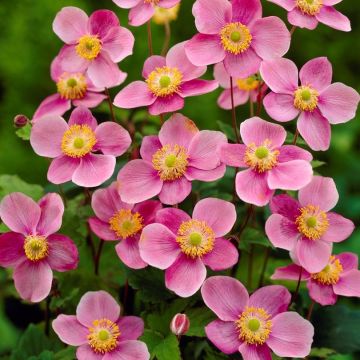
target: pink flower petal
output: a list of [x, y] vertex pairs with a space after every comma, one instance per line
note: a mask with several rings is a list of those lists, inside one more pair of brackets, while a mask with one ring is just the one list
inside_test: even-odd
[[90, 62], [90, 61], [78, 55], [75, 48], [75, 45], [64, 45], [61, 49], [58, 55], [59, 59], [60, 62], [64, 72], [74, 73], [79, 72], [83, 73], [88, 69]]
[[122, 8], [127, 9], [131, 8], [135, 6], [143, 0], [113, 0], [113, 2], [117, 5]]
[[226, 53], [224, 60], [224, 64], [225, 68], [229, 75], [235, 78], [245, 78], [252, 75], [258, 71], [261, 63], [261, 59], [251, 47], [249, 49], [237, 55], [229, 53]]
[[332, 65], [326, 57], [319, 57], [313, 59], [309, 61], [301, 68], [299, 76], [302, 85], [310, 85], [316, 89], [317, 91], [321, 91], [325, 88], [331, 84], [332, 76]]
[[307, 284], [308, 289], [310, 298], [317, 302], [318, 303], [324, 306], [330, 305], [334, 305], [337, 301], [337, 295], [334, 293], [333, 286], [329, 285], [325, 285], [318, 283], [314, 280], [310, 280]]
[[92, 35], [98, 35], [104, 44], [104, 39], [111, 29], [115, 27], [119, 27], [120, 23], [115, 13], [109, 10], [95, 10], [89, 18], [89, 30]]
[[47, 236], [56, 232], [60, 229], [62, 222], [62, 218], [64, 211], [64, 205], [62, 199], [59, 194], [53, 193], [48, 193], [43, 197], [39, 200], [38, 204], [41, 209], [41, 214], [37, 228], [37, 232], [42, 235]]
[[53, 94], [44, 99], [40, 104], [36, 110], [34, 114], [32, 119], [33, 123], [38, 119], [44, 116], [61, 116], [67, 111], [71, 108], [71, 101], [64, 98], [61, 98], [60, 94]]
[[81, 106], [73, 110], [71, 114], [68, 122], [69, 126], [76, 125], [85, 125], [89, 126], [92, 130], [95, 130], [98, 125], [96, 120], [94, 116], [92, 114], [90, 110], [85, 107]]
[[133, 237], [122, 239], [119, 244], [116, 245], [115, 249], [119, 257], [124, 264], [133, 269], [141, 269], [147, 266], [147, 263], [141, 259], [139, 251], [139, 237]]
[[243, 343], [238, 349], [244, 359], [249, 360], [270, 360], [272, 359], [270, 350], [268, 346], [266, 344], [262, 345], [249, 345], [245, 343]]
[[238, 261], [238, 252], [236, 248], [229, 240], [222, 238], [216, 238], [214, 243], [214, 247], [211, 252], [203, 256], [203, 261], [205, 265], [209, 266], [212, 270], [217, 271], [228, 269], [235, 265]]
[[114, 231], [110, 229], [109, 223], [105, 222], [101, 220], [96, 217], [92, 217], [88, 219], [88, 221], [89, 225], [92, 232], [96, 234], [100, 239], [107, 241], [111, 241], [118, 240], [119, 237], [118, 237]]
[[268, 0], [268, 1], [278, 5], [284, 8], [285, 10], [290, 11], [293, 9], [294, 9], [295, 5], [296, 5], [295, 0]]
[[85, 95], [82, 99], [76, 100], [73, 101], [73, 105], [76, 106], [83, 106], [88, 108], [92, 108], [96, 107], [101, 104], [103, 100], [107, 99], [106, 95], [93, 92], [87, 91]]
[[213, 80], [209, 80], [195, 79], [182, 83], [180, 88], [179, 93], [182, 97], [187, 97], [201, 95], [211, 92], [216, 89], [218, 88], [218, 83]]
[[174, 112], [183, 108], [184, 106], [184, 99], [180, 96], [178, 94], [174, 94], [174, 95], [166, 97], [159, 97], [149, 106], [148, 110], [151, 115], [158, 115], [171, 112]]
[[207, 307], [209, 307], [222, 321], [237, 321], [240, 315], [248, 304], [249, 298], [248, 292], [241, 282], [236, 279], [226, 276], [213, 276], [205, 281], [201, 289], [202, 297]]
[[227, 165], [229, 166], [238, 167], [246, 167], [248, 166], [244, 163], [244, 159], [246, 148], [247, 147], [243, 144], [223, 144], [221, 147], [220, 153], [221, 161]]
[[172, 205], [178, 204], [182, 202], [191, 192], [192, 186], [190, 181], [184, 176], [180, 178], [172, 181], [165, 181], [159, 194], [159, 199], [163, 204]]
[[179, 228], [182, 223], [191, 220], [191, 218], [187, 213], [180, 209], [174, 208], [165, 208], [157, 212], [155, 221], [158, 223], [162, 224], [165, 226], [175, 234], [177, 234]]
[[225, 164], [220, 165], [214, 169], [210, 170], [204, 170], [198, 169], [194, 167], [188, 167], [185, 174], [186, 178], [190, 181], [197, 180], [207, 182], [209, 182], [217, 180], [221, 178], [225, 175], [226, 168]]
[[317, 26], [318, 25], [318, 21], [315, 16], [308, 15], [304, 13], [299, 9], [296, 7], [288, 13], [288, 20], [291, 25], [296, 26], [302, 28], [306, 28], [310, 30], [314, 30]]
[[307, 186], [300, 190], [298, 196], [300, 204], [304, 206], [311, 204], [319, 206], [321, 210], [327, 212], [333, 208], [337, 204], [339, 197], [337, 190], [336, 185], [333, 179], [328, 177], [314, 176], [311, 182]]
[[275, 354], [281, 357], [304, 358], [309, 355], [314, 334], [314, 328], [310, 322], [302, 317], [296, 312], [286, 312], [276, 316], [272, 321], [273, 325], [271, 333], [267, 341], [268, 346], [273, 350]]
[[299, 110], [294, 107], [294, 99], [293, 95], [283, 94], [279, 94], [272, 92], [266, 95], [263, 101], [264, 106], [266, 111], [270, 117], [276, 120], [276, 121], [285, 122], [292, 120], [299, 115]]
[[140, 318], [136, 316], [123, 316], [125, 317], [121, 317], [117, 324], [121, 333], [121, 341], [128, 340], [135, 340], [137, 339], [143, 334], [144, 330], [144, 321]]
[[79, 360], [103, 360], [103, 354], [94, 352], [92, 348], [88, 344], [84, 344], [77, 348], [76, 354], [76, 358]]
[[262, 17], [262, 9], [261, 2], [256, 0], [232, 0], [232, 22], [240, 22], [245, 25], [251, 25], [253, 22]]
[[329, 224], [327, 231], [322, 235], [322, 240], [329, 242], [340, 242], [345, 240], [351, 235], [354, 230], [355, 226], [351, 220], [347, 219], [340, 215], [332, 212], [327, 213], [327, 217]]
[[150, 355], [148, 349], [145, 343], [140, 341], [134, 340], [127, 340], [125, 341], [121, 341], [118, 345], [116, 349], [112, 351], [107, 353], [103, 356], [102, 360], [150, 360]]
[[149, 20], [150, 20], [154, 13], [154, 7], [153, 5], [149, 3], [145, 3], [141, 0], [137, 5], [130, 10], [129, 15], [129, 24], [133, 26], [140, 26], [147, 22]]
[[25, 235], [36, 234], [37, 226], [41, 216], [41, 210], [38, 204], [29, 197], [19, 192], [15, 192], [4, 196], [0, 204], [0, 217], [5, 225], [13, 231]]
[[227, 72], [225, 68], [223, 63], [222, 62], [214, 65], [214, 77], [215, 79], [219, 84], [222, 88], [229, 89], [230, 87], [230, 77]]
[[180, 249], [175, 236], [167, 227], [161, 224], [151, 224], [144, 227], [139, 244], [140, 255], [143, 260], [150, 265], [161, 269], [165, 269], [172, 265], [180, 253]]
[[313, 159], [312, 154], [309, 152], [297, 146], [291, 145], [285, 145], [281, 147], [279, 156], [278, 157], [278, 161], [281, 162], [286, 162], [294, 160], [303, 160], [309, 162]]
[[341, 276], [339, 280], [333, 287], [335, 294], [343, 296], [358, 297], [360, 297], [360, 271], [356, 269], [354, 269], [347, 272]]
[[[149, 136], [145, 136], [142, 141], [140, 149], [140, 154], [142, 159], [146, 160], [148, 162], [152, 162], [152, 157], [154, 153], [158, 150], [162, 148], [162, 145], [157, 135], [151, 135]], [[168, 123], [169, 119], [165, 122]], [[160, 131], [161, 133], [161, 128]]]
[[356, 254], [348, 252], [344, 252], [337, 255], [336, 256], [337, 259], [339, 259], [342, 266], [344, 272], [354, 269], [358, 269], [358, 257]]
[[274, 273], [271, 277], [272, 280], [298, 280], [300, 275], [300, 270], [301, 272], [301, 278], [302, 281], [307, 280], [310, 278], [310, 274], [305, 270], [304, 269], [301, 271], [302, 268], [296, 264], [292, 264], [287, 266], [277, 268]]
[[58, 234], [54, 234], [47, 237], [49, 248], [49, 254], [47, 259], [49, 264], [51, 268], [57, 271], [62, 272], [76, 269], [78, 264], [79, 258], [78, 250], [76, 246], [72, 240], [68, 237], [63, 235]]
[[8, 232], [0, 235], [0, 266], [5, 267], [15, 267], [19, 263], [25, 259], [24, 246], [24, 236], [21, 234], [13, 232]]
[[322, 1], [324, 5], [330, 6], [335, 5], [341, 2], [343, 0], [324, 0]]
[[315, 15], [315, 16], [318, 21], [335, 29], [347, 32], [351, 31], [351, 27], [350, 20], [344, 15], [335, 9], [331, 6], [322, 6], [319, 13]]
[[293, 222], [295, 222], [296, 217], [300, 215], [300, 211], [298, 210], [302, 207], [301, 206], [297, 200], [293, 198], [286, 194], [279, 194], [281, 195], [274, 196], [271, 200], [270, 205], [270, 209], [272, 213], [280, 214], [281, 215], [287, 218]]
[[166, 66], [166, 61], [165, 57], [156, 55], [154, 55], [149, 57], [148, 57], [144, 63], [143, 69], [142, 71], [142, 75], [146, 80], [152, 71], [153, 71], [157, 68], [160, 68]]
[[165, 272], [165, 284], [168, 289], [174, 291], [178, 296], [183, 297], [188, 297], [194, 295], [200, 288], [206, 278], [206, 269], [203, 263], [200, 258], [194, 259], [190, 258], [183, 254], [180, 254], [177, 259]]
[[80, 164], [80, 160], [64, 155], [54, 159], [51, 163], [49, 167], [47, 175], [47, 179], [51, 182], [55, 184], [59, 184], [64, 183], [71, 180], [74, 172]]
[[155, 218], [158, 211], [162, 209], [162, 205], [160, 201], [156, 200], [149, 200], [142, 202], [135, 205], [133, 209], [133, 212], [137, 212], [142, 216], [143, 220], [143, 224], [146, 225], [150, 223], [155, 222]]
[[[231, 97], [231, 89], [227, 89], [223, 91], [219, 97], [217, 102], [219, 106], [220, 107], [226, 110], [230, 110], [232, 108]], [[237, 88], [234, 88], [233, 94], [234, 100], [234, 106], [236, 107], [240, 105], [245, 104], [249, 99], [249, 93], [248, 91], [244, 91]]]
[[75, 315], [66, 315], [60, 314], [52, 323], [52, 327], [54, 331], [63, 343], [73, 346], [79, 346], [87, 343], [87, 335], [89, 334], [89, 330], [87, 328], [80, 324]]
[[146, 83], [142, 81], [136, 81], [131, 83], [120, 91], [116, 96], [114, 100], [114, 105], [120, 108], [124, 108], [126, 109], [133, 108], [150, 105], [156, 100], [156, 97], [150, 92]]
[[129, 203], [135, 203], [149, 199], [160, 193], [163, 185], [163, 181], [159, 177], [156, 170], [152, 166], [151, 164], [143, 160], [137, 159], [129, 162], [121, 169], [118, 175], [119, 191], [122, 200]]

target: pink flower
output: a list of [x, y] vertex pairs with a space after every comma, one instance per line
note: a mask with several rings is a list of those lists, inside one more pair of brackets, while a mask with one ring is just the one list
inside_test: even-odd
[[332, 75], [332, 66], [326, 57], [318, 57], [307, 62], [300, 71], [300, 87], [298, 83], [298, 71], [296, 66], [290, 59], [279, 59], [263, 62], [260, 69], [262, 78], [272, 91], [264, 99], [264, 106], [267, 112], [273, 119], [283, 122], [292, 120], [300, 114], [297, 125], [300, 134], [313, 150], [327, 150], [330, 144], [331, 132], [330, 124], [337, 124], [346, 122], [354, 118], [360, 97], [355, 90], [341, 83], [331, 83]]
[[224, 237], [232, 228], [236, 220], [236, 211], [234, 205], [226, 201], [214, 198], [207, 198], [198, 202], [194, 208], [192, 218], [182, 210], [174, 208], [166, 208], [159, 211], [156, 216], [156, 223], [146, 226], [143, 230], [139, 245], [141, 258], [150, 265], [160, 269], [165, 269], [165, 281], [166, 287], [182, 297], [189, 297], [197, 292], [206, 278], [206, 265], [215, 271], [226, 270], [238, 262], [238, 252], [234, 245]]
[[240, 133], [244, 144], [224, 144], [221, 149], [221, 159], [226, 165], [248, 169], [239, 172], [236, 176], [236, 191], [240, 199], [245, 202], [259, 206], [263, 206], [267, 204], [272, 197], [276, 189], [291, 190], [297, 190], [305, 186], [311, 181], [312, 175], [312, 168], [310, 164], [312, 157], [310, 153], [296, 146], [290, 145], [283, 145], [286, 137], [286, 131], [282, 126], [265, 121], [257, 117], [253, 117], [243, 122], [240, 127]]
[[78, 347], [76, 354], [77, 360], [108, 360], [112, 359], [141, 360], [148, 360], [150, 355], [146, 346], [142, 341], [136, 340], [143, 334], [144, 328], [144, 324], [141, 318], [134, 316], [120, 316], [120, 307], [112, 296], [104, 291], [97, 291], [95, 292], [88, 292], [82, 296], [76, 310], [76, 315], [60, 315], [52, 322], [52, 326], [55, 332], [63, 342], [69, 345]]
[[277, 268], [271, 278], [275, 280], [277, 279], [290, 280], [298, 280], [300, 275], [301, 270], [301, 280], [307, 281], [307, 285], [310, 297], [315, 301], [323, 305], [335, 305], [338, 296], [356, 297], [360, 297], [360, 272], [358, 269], [358, 256], [352, 253], [342, 253], [340, 254], [331, 256], [327, 264], [320, 272], [314, 273], [310, 273], [295, 264]]
[[260, 0], [218, 0], [197, 0], [193, 6], [193, 14], [195, 18], [195, 24], [199, 33], [192, 38], [185, 46], [187, 56], [192, 63], [199, 66], [214, 64], [223, 62], [226, 70], [230, 76], [237, 78], [245, 78], [259, 71], [261, 61], [281, 57], [288, 51], [290, 44], [290, 34], [285, 25], [279, 18], [273, 16], [262, 18], [262, 8]]
[[267, 0], [282, 7], [288, 11], [288, 19], [289, 23], [295, 26], [312, 30], [316, 28], [319, 22], [341, 31], [351, 31], [351, 27], [349, 19], [341, 13], [336, 10], [333, 6], [334, 5], [341, 2], [343, 0], [315, 0], [311, 1], [307, 0]]
[[133, 26], [138, 26], [142, 25], [152, 18], [155, 12], [155, 7], [166, 8], [170, 8], [181, 2], [181, 0], [114, 0], [112, 1], [120, 7], [127, 9], [131, 9], [129, 13], [129, 24]]
[[270, 207], [272, 214], [268, 219], [265, 227], [266, 233], [272, 244], [276, 247], [289, 250], [294, 261], [311, 273], [321, 272], [328, 263], [332, 250], [332, 243], [337, 243], [343, 241], [350, 236], [354, 229], [354, 223], [340, 215], [329, 211], [334, 207], [338, 201], [339, 196], [334, 181], [330, 178], [318, 176], [314, 176], [311, 182], [299, 191], [298, 197], [298, 201], [285, 194], [276, 196], [271, 200]]
[[66, 236], [56, 233], [61, 227], [64, 206], [60, 196], [54, 193], [50, 193], [42, 197], [37, 203], [27, 196], [21, 193], [13, 193], [4, 197], [0, 204], [0, 215], [2, 222], [12, 231], [0, 235], [0, 266], [14, 269], [13, 276], [15, 287], [21, 298], [33, 302], [39, 302], [48, 296], [51, 290], [53, 275], [52, 270], [63, 272], [75, 269], [78, 263], [78, 250], [72, 240]]
[[301, 317], [298, 313], [286, 311], [291, 301], [291, 295], [285, 287], [276, 285], [263, 287], [255, 291], [250, 297], [245, 287], [238, 280], [225, 276], [215, 276], [206, 280], [200, 290], [205, 304], [220, 318], [213, 321], [205, 327], [206, 335], [211, 342], [225, 354], [231, 354], [239, 351], [244, 360], [271, 360], [271, 349], [278, 357], [305, 358], [310, 352], [314, 333], [314, 329], [311, 323]]
[[100, 238], [106, 241], [117, 240], [122, 240], [115, 247], [117, 253], [122, 262], [131, 268], [138, 269], [148, 266], [140, 257], [138, 245], [142, 228], [155, 221], [155, 214], [163, 207], [159, 201], [151, 200], [136, 204], [129, 204], [122, 201], [119, 195], [117, 183], [115, 182], [105, 189], [99, 189], [94, 192], [92, 198], [92, 207], [97, 217], [89, 218], [89, 224], [92, 231]]
[[[267, 89], [266, 85], [261, 83], [256, 73], [246, 78], [240, 79], [234, 79], [233, 84], [233, 89], [234, 103], [235, 107], [244, 104], [249, 101], [256, 103], [261, 90], [261, 98], [263, 97]], [[217, 63], [214, 68], [214, 78], [218, 81], [219, 85], [225, 89], [219, 97], [217, 102], [220, 107], [226, 110], [230, 110], [232, 108], [231, 99], [231, 86], [230, 79], [223, 64], [224, 63]]]
[[206, 66], [196, 66], [190, 63], [185, 54], [184, 45], [184, 41], [172, 47], [165, 57], [159, 56], [151, 56], [145, 61], [142, 74], [145, 80], [132, 82], [118, 93], [114, 100], [114, 104], [118, 107], [123, 108], [134, 108], [142, 106], [148, 106], [149, 114], [156, 115], [176, 111], [184, 107], [184, 98], [191, 96], [195, 96], [211, 92], [218, 87], [217, 81], [196, 79], [206, 73]]
[[[80, 106], [72, 111], [68, 124], [61, 116], [45, 116], [34, 124], [31, 133], [30, 142], [34, 150], [38, 155], [53, 158], [47, 174], [48, 180], [55, 184], [60, 184], [68, 181], [72, 181], [79, 186], [90, 187], [98, 186], [111, 177], [114, 171], [116, 161], [115, 157], [121, 155], [127, 150], [131, 143], [131, 139], [129, 133], [121, 126], [113, 122], [105, 122], [99, 125], [88, 109]], [[94, 153], [101, 151], [102, 154]]]
[[120, 84], [126, 79], [126, 74], [119, 70], [116, 64], [132, 53], [134, 42], [134, 38], [132, 34], [128, 29], [121, 27], [118, 19], [112, 11], [106, 10], [96, 10], [89, 18], [85, 12], [78, 8], [74, 7], [65, 7], [56, 15], [53, 25], [53, 29], [57, 36], [66, 43], [59, 54], [64, 70], [71, 72], [83, 72], [87, 70], [88, 76], [96, 87], [112, 87]]
[[221, 178], [225, 172], [225, 165], [221, 163], [219, 151], [221, 145], [227, 141], [223, 133], [216, 131], [199, 131], [193, 121], [180, 114], [173, 114], [162, 126], [158, 136], [144, 136], [140, 150], [142, 159], [132, 160], [123, 167], [118, 174], [119, 192], [123, 201], [130, 203], [140, 202], [158, 195], [162, 203], [172, 205], [182, 202], [191, 192], [191, 181], [195, 180], [208, 181], [213, 181]]

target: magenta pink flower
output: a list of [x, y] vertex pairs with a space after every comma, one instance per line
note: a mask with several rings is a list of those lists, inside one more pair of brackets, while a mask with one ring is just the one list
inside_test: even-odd
[[[53, 158], [47, 174], [48, 180], [55, 184], [60, 184], [68, 181], [72, 181], [79, 186], [90, 187], [98, 186], [111, 177], [114, 171], [116, 161], [115, 157], [124, 154], [131, 144], [131, 139], [129, 133], [121, 126], [114, 122], [105, 122], [99, 125], [88, 109], [80, 106], [72, 111], [68, 124], [61, 116], [45, 116], [34, 124], [31, 133], [30, 142], [34, 150], [38, 155]], [[98, 154], [99, 150], [102, 154]]]
[[332, 250], [332, 244], [343, 241], [350, 236], [354, 229], [354, 223], [340, 215], [329, 211], [334, 207], [338, 201], [339, 196], [333, 179], [319, 176], [314, 176], [311, 182], [299, 191], [298, 197], [298, 201], [289, 196], [284, 194], [276, 196], [271, 200], [270, 207], [272, 214], [268, 219], [265, 227], [266, 233], [272, 244], [276, 247], [289, 250], [294, 261], [311, 273], [321, 272], [328, 263]]
[[206, 73], [206, 66], [196, 66], [190, 63], [185, 54], [184, 45], [184, 41], [172, 47], [165, 57], [159, 56], [151, 56], [145, 61], [142, 74], [145, 80], [132, 82], [118, 93], [114, 100], [114, 104], [118, 107], [123, 108], [136, 108], [142, 106], [148, 106], [149, 114], [156, 115], [176, 111], [184, 107], [184, 98], [191, 96], [195, 96], [211, 92], [218, 87], [218, 82], [211, 80], [196, 79]]
[[142, 341], [136, 340], [143, 334], [144, 328], [144, 324], [141, 318], [134, 316], [120, 316], [120, 307], [112, 296], [104, 291], [97, 291], [95, 292], [88, 292], [82, 296], [76, 310], [76, 315], [60, 315], [52, 322], [52, 326], [55, 332], [63, 342], [69, 345], [78, 347], [76, 354], [77, 360], [115, 360], [119, 359], [134, 360], [149, 360], [150, 355], [146, 346]]
[[0, 235], [0, 266], [14, 269], [13, 276], [15, 287], [21, 298], [33, 302], [39, 302], [48, 296], [51, 289], [53, 276], [52, 270], [63, 272], [75, 269], [78, 263], [78, 250], [72, 240], [66, 236], [56, 233], [61, 227], [64, 206], [60, 196], [54, 193], [50, 193], [41, 198], [37, 203], [27, 196], [21, 193], [13, 193], [4, 197], [0, 204], [0, 217], [3, 222], [11, 231]]
[[217, 131], [199, 131], [193, 121], [180, 114], [173, 114], [162, 126], [158, 136], [145, 136], [140, 149], [141, 159], [132, 160], [123, 167], [118, 174], [119, 188], [120, 195], [122, 200], [129, 203], [137, 203], [158, 195], [162, 203], [172, 205], [180, 203], [190, 194], [193, 180], [208, 181], [213, 181], [221, 178], [225, 172], [225, 165], [221, 163], [219, 151], [221, 145], [227, 142], [225, 135]]
[[[313, 150], [327, 150], [330, 144], [331, 132], [330, 124], [337, 124], [346, 122], [355, 117], [357, 106], [360, 98], [358, 93], [352, 88], [340, 83], [331, 84], [332, 74], [332, 66], [326, 57], [319, 57], [309, 61], [301, 68], [299, 76], [297, 66], [290, 59], [279, 59], [263, 62], [260, 69], [261, 76], [272, 91], [264, 99], [264, 106], [267, 112], [273, 119], [283, 122], [292, 120], [300, 114], [297, 124], [297, 128], [304, 139]], [[300, 79], [300, 85], [298, 85], [298, 75]]]
[[106, 241], [121, 240], [115, 247], [117, 253], [122, 262], [131, 268], [138, 269], [148, 266], [140, 257], [138, 244], [143, 227], [154, 222], [157, 211], [161, 209], [162, 205], [159, 201], [151, 200], [136, 204], [129, 204], [122, 201], [118, 192], [118, 184], [115, 182], [105, 189], [99, 189], [94, 192], [92, 198], [92, 207], [97, 217], [89, 218], [89, 224], [92, 231], [101, 239]]
[[56, 15], [53, 25], [53, 29], [57, 36], [66, 43], [59, 54], [64, 70], [71, 72], [83, 72], [87, 70], [87, 74], [95, 86], [100, 87], [112, 87], [120, 84], [126, 79], [126, 74], [119, 70], [117, 63], [133, 53], [134, 38], [132, 34], [128, 29], [121, 27], [118, 19], [112, 11], [106, 10], [98, 10], [92, 13], [90, 19], [85, 12], [78, 8], [74, 7], [65, 7]]
[[206, 278], [206, 265], [215, 271], [226, 270], [238, 262], [238, 253], [236, 248], [229, 240], [224, 237], [232, 228], [236, 220], [236, 211], [233, 204], [223, 200], [212, 198], [207, 198], [198, 202], [194, 208], [192, 218], [182, 210], [174, 208], [166, 208], [159, 211], [156, 216], [156, 223], [145, 226], [139, 243], [140, 255], [145, 262], [160, 269], [165, 269], [165, 281], [166, 287], [182, 297], [189, 297], [197, 292]]
[[282, 126], [265, 121], [257, 117], [253, 117], [243, 122], [240, 127], [240, 133], [244, 144], [224, 144], [221, 149], [221, 159], [226, 165], [248, 169], [238, 172], [236, 176], [236, 191], [240, 199], [245, 202], [259, 206], [263, 206], [267, 204], [272, 197], [276, 189], [291, 190], [297, 190], [305, 186], [311, 181], [312, 175], [312, 168], [310, 164], [312, 157], [310, 153], [296, 146], [290, 145], [283, 145], [286, 137], [286, 131]]
[[351, 31], [351, 27], [349, 19], [341, 13], [336, 10], [333, 6], [334, 5], [341, 2], [343, 0], [315, 0], [311, 1], [307, 0], [267, 0], [282, 7], [288, 11], [288, 19], [289, 23], [295, 26], [312, 30], [316, 28], [319, 22], [341, 31]]
[[258, 71], [262, 60], [267, 60], [283, 56], [288, 51], [290, 44], [290, 34], [285, 25], [279, 18], [273, 16], [262, 18], [262, 8], [260, 0], [209, 0], [197, 0], [193, 6], [193, 14], [195, 18], [195, 24], [199, 33], [192, 38], [185, 46], [187, 56], [192, 63], [199, 66], [214, 64], [223, 62], [226, 70], [230, 76], [237, 78], [247, 78]]
[[328, 261], [328, 263], [320, 272], [314, 273], [310, 273], [295, 264], [277, 268], [271, 278], [275, 280], [279, 279], [284, 280], [299, 280], [301, 270], [301, 280], [307, 281], [307, 285], [310, 297], [315, 301], [322, 305], [335, 305], [338, 296], [356, 297], [360, 297], [360, 272], [358, 269], [358, 256], [352, 253], [342, 253], [337, 255], [332, 255]]
[[285, 287], [276, 285], [263, 287], [255, 291], [250, 297], [242, 283], [235, 279], [225, 276], [215, 276], [206, 280], [201, 289], [202, 296], [205, 303], [219, 318], [213, 321], [205, 327], [206, 335], [211, 342], [225, 354], [231, 354], [239, 351], [244, 360], [271, 360], [271, 349], [278, 357], [303, 358], [309, 355], [313, 341], [314, 329], [311, 323], [301, 317], [298, 313], [286, 311], [291, 302], [291, 295]]
[[[244, 104], [249, 101], [256, 103], [261, 90], [261, 98], [263, 97], [267, 89], [266, 85], [261, 83], [258, 79], [257, 74], [254, 74], [246, 78], [238, 79], [233, 79], [233, 89], [234, 103], [235, 107]], [[218, 81], [219, 85], [225, 89], [219, 97], [217, 102], [220, 107], [226, 110], [232, 109], [231, 98], [231, 86], [230, 79], [223, 64], [224, 63], [217, 63], [214, 68], [214, 77], [216, 81]]]
[[49, 96], [43, 100], [35, 112], [32, 121], [35, 121], [39, 118], [45, 115], [57, 115], [61, 116], [70, 109], [72, 104], [75, 106], [84, 106], [90, 108], [98, 106], [107, 96], [103, 94], [104, 88], [95, 87], [85, 72], [66, 72], [63, 68], [60, 57], [58, 55], [52, 62], [50, 71], [52, 80], [56, 83], [57, 89], [57, 93]]
[[129, 24], [133, 26], [138, 26], [142, 25], [146, 22], [151, 19], [155, 12], [155, 7], [166, 8], [171, 8], [177, 4], [182, 0], [114, 0], [112, 1], [120, 7], [127, 9], [131, 9], [129, 13]]

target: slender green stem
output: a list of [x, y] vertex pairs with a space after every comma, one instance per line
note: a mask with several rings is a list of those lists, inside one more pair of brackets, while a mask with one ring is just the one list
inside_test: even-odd
[[293, 304], [296, 300], [298, 296], [299, 291], [302, 277], [303, 269], [304, 268], [300, 267], [299, 275], [296, 288], [294, 293], [292, 297], [292, 302]]
[[261, 273], [259, 280], [259, 283], [258, 287], [262, 287], [263, 286], [265, 273], [269, 258], [270, 254], [270, 247], [267, 247], [265, 251], [264, 259], [262, 268]]
[[151, 24], [151, 18], [147, 23], [147, 29], [148, 41], [149, 55], [152, 56], [153, 54], [153, 46], [152, 41]]
[[255, 206], [251, 204], [250, 204], [247, 211], [246, 217], [241, 226], [238, 234], [238, 238], [240, 239], [242, 234], [249, 222], [254, 213], [255, 209]]
[[115, 122], [116, 122], [116, 119], [113, 106], [111, 96], [109, 91], [108, 88], [105, 88], [105, 92], [107, 96], [107, 100], [108, 102], [111, 115], [112, 121]]
[[263, 81], [259, 86], [259, 91], [257, 97], [257, 108], [256, 115], [259, 116], [260, 116], [262, 108], [262, 102], [263, 88], [265, 85], [265, 84]]
[[168, 51], [170, 42], [171, 34], [171, 29], [170, 24], [169, 22], [165, 22], [164, 26], [165, 32], [165, 37], [163, 47], [161, 53], [162, 56], [166, 55], [167, 51]]
[[99, 275], [100, 260], [103, 247], [104, 244], [104, 240], [100, 239], [100, 240], [97, 252], [95, 258], [95, 267], [94, 265], [95, 271], [95, 275]]
[[253, 268], [254, 250], [254, 245], [252, 244], [251, 243], [250, 248], [248, 262], [248, 270], [247, 283], [247, 287], [248, 289], [252, 289], [252, 276]]
[[235, 135], [238, 144], [239, 142], [240, 144], [240, 138], [237, 124], [236, 113], [234, 102], [234, 98], [233, 83], [233, 79], [234, 78], [230, 77], [230, 87], [231, 97], [232, 115], [232, 124]]
[[251, 99], [249, 99], [250, 109], [250, 117], [253, 117], [254, 115], [254, 104]]
[[45, 302], [45, 335], [49, 336], [50, 330], [51, 313], [50, 309], [51, 295], [51, 291], [50, 293], [46, 299]]
[[308, 310], [307, 316], [306, 319], [310, 321], [312, 314], [314, 308], [315, 302], [313, 299]]
[[65, 208], [67, 205], [67, 199], [63, 188], [61, 184], [59, 184], [58, 187], [60, 195], [63, 201]]
[[296, 26], [292, 26], [291, 30], [290, 31], [290, 32], [291, 37], [294, 33], [296, 29]]
[[292, 144], [295, 145], [296, 145], [299, 134], [299, 133], [298, 129], [296, 129], [293, 140]]

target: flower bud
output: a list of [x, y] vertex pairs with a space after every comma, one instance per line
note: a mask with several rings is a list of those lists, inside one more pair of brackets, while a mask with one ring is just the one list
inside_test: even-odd
[[185, 334], [188, 330], [190, 326], [190, 321], [186, 314], [182, 314], [178, 313], [173, 318], [170, 324], [170, 328], [171, 332], [177, 336], [180, 336]]
[[26, 126], [29, 121], [29, 120], [25, 115], [21, 114], [14, 116], [14, 126], [17, 128], [22, 128], [22, 127]]

